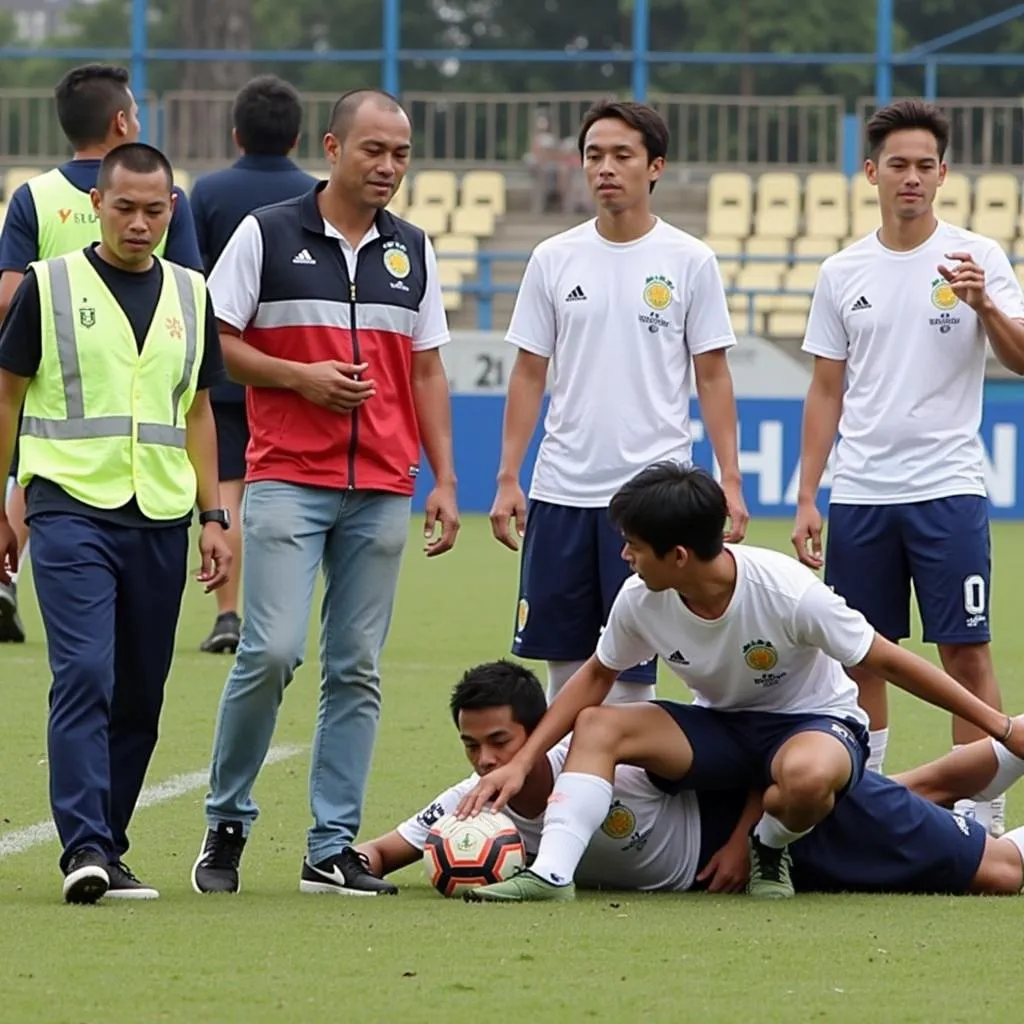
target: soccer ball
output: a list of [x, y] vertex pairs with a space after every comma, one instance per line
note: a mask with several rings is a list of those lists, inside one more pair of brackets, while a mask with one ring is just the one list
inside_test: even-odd
[[431, 829], [426, 840], [423, 857], [426, 876], [431, 885], [445, 897], [457, 897], [468, 889], [502, 881], [510, 877], [525, 864], [525, 847], [513, 822], [506, 814], [484, 811], [474, 817], [462, 820], [450, 814], [438, 821]]

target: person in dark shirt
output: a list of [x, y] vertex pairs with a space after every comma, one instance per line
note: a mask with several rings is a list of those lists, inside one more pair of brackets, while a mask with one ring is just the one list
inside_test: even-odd
[[[96, 182], [101, 160], [111, 148], [139, 137], [138, 107], [130, 89], [128, 72], [120, 67], [92, 63], [69, 71], [54, 90], [58, 120], [73, 150], [73, 159], [19, 187], [11, 197], [0, 241], [0, 320], [6, 314], [27, 267], [34, 261], [63, 255], [100, 239], [99, 224], [91, 206], [90, 193]], [[188, 201], [181, 189], [175, 188], [175, 205], [159, 254], [171, 261], [198, 271], [203, 268]], [[0, 585], [0, 642], [24, 642], [25, 632], [17, 611], [16, 575], [9, 585]], [[11, 466], [6, 509], [19, 540], [20, 562], [27, 556], [28, 530], [24, 520], [24, 492], [16, 483], [18, 454], [17, 445]]]
[[[241, 221], [253, 210], [292, 198], [311, 190], [318, 180], [297, 167], [288, 155], [296, 145], [301, 128], [302, 108], [298, 92], [288, 83], [272, 75], [255, 77], [239, 91], [233, 109], [233, 138], [242, 156], [230, 167], [198, 179], [192, 191], [192, 210], [204, 265], [208, 274]], [[236, 652], [241, 625], [238, 610], [241, 557], [240, 508], [246, 469], [246, 450], [249, 439], [244, 387], [233, 382], [213, 389], [211, 395], [217, 428], [221, 496], [232, 516], [232, 527], [227, 536], [232, 546], [234, 570], [230, 582], [216, 593], [218, 613], [215, 625], [199, 648], [208, 653]]]
[[[189, 532], [193, 509], [199, 504], [201, 570], [196, 578], [210, 591], [225, 583], [232, 558], [223, 534], [229, 518], [219, 504], [215, 427], [207, 389], [225, 380], [216, 319], [202, 274], [152, 257], [174, 207], [171, 166], [161, 152], [133, 142], [110, 150], [101, 165], [92, 202], [99, 219], [102, 242], [33, 265], [22, 279], [0, 331], [0, 465], [9, 464], [22, 413], [20, 480], [26, 485], [27, 517], [32, 529], [34, 583], [45, 628], [52, 683], [49, 698], [48, 749], [51, 807], [62, 847], [63, 895], [69, 903], [91, 903], [102, 897], [155, 899], [159, 893], [136, 878], [122, 860], [129, 847], [127, 831], [155, 745], [188, 567]], [[0, 511], [0, 583], [6, 583], [19, 555], [16, 535]]]

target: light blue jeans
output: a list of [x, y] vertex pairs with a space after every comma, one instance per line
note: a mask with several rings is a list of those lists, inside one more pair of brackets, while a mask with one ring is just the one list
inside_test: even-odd
[[408, 497], [372, 492], [331, 490], [263, 480], [247, 486], [242, 507], [244, 616], [238, 651], [221, 699], [214, 742], [206, 816], [210, 828], [224, 821], [240, 821], [246, 835], [259, 814], [251, 791], [269, 749], [283, 693], [303, 660], [317, 571], [323, 565], [325, 585], [320, 634], [321, 688], [309, 783], [313, 825], [308, 834], [308, 855], [315, 864], [350, 846], [358, 832], [381, 706], [379, 660], [390, 625], [401, 560], [408, 533], [411, 501]]

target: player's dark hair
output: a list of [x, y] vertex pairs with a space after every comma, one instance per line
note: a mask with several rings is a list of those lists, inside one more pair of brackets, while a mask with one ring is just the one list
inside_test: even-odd
[[58, 120], [68, 141], [77, 149], [102, 143], [107, 137], [113, 119], [120, 112], [129, 113], [132, 105], [129, 89], [129, 75], [126, 69], [108, 64], [89, 64], [72, 69], [58, 83], [54, 91]]
[[660, 559], [676, 547], [684, 547], [700, 561], [710, 561], [721, 553], [727, 512], [727, 502], [722, 488], [706, 470], [665, 460], [646, 468], [621, 487], [611, 500], [608, 514], [612, 524], [626, 537], [648, 544]]
[[294, 146], [300, 131], [302, 119], [302, 106], [298, 92], [291, 84], [273, 75], [262, 75], [252, 79], [237, 93], [233, 108], [233, 124], [237, 134], [239, 144], [246, 154], [276, 156], [286, 155]]
[[529, 734], [534, 730], [548, 708], [543, 688], [536, 675], [526, 667], [506, 659], [499, 660], [478, 665], [468, 670], [453, 690], [450, 699], [450, 709], [454, 723], [458, 726], [460, 712], [507, 706], [511, 708], [513, 720], [524, 727]]
[[890, 134], [898, 131], [918, 129], [928, 131], [935, 137], [940, 161], [944, 156], [949, 142], [950, 128], [948, 120], [938, 108], [919, 99], [904, 99], [892, 103], [875, 111], [866, 124], [866, 132], [868, 155], [872, 160], [876, 160]]
[[396, 97], [381, 89], [364, 87], [347, 91], [336, 101], [331, 114], [329, 132], [342, 141], [349, 130], [357, 112], [366, 102], [374, 102], [378, 108], [390, 112], [403, 112], [403, 107]]
[[110, 187], [114, 170], [119, 167], [136, 174], [151, 174], [158, 171], [163, 171], [167, 178], [168, 192], [173, 188], [173, 169], [168, 159], [159, 149], [144, 143], [126, 143], [114, 148], [107, 153], [101, 163], [97, 179], [97, 190], [102, 192]]
[[[581, 161], [584, 157], [586, 135], [598, 121], [609, 119], [619, 120], [635, 130], [642, 136], [649, 164], [658, 158], [667, 158], [670, 135], [667, 124], [658, 112], [647, 105], [630, 101], [604, 100], [593, 105], [584, 116], [578, 136], [578, 145]], [[655, 182], [651, 182], [650, 191], [654, 190]]]

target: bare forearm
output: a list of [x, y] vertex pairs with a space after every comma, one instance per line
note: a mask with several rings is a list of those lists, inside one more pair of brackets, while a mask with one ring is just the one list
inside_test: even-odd
[[709, 379], [698, 379], [697, 390], [703, 422], [724, 481], [740, 479], [738, 456], [737, 412], [731, 375], [727, 372], [716, 374]]
[[[6, 371], [0, 370], [0, 479], [6, 479], [7, 472], [11, 465], [18, 432], [19, 417], [29, 383], [28, 379], [19, 377]], [[5, 520], [5, 503], [0, 494], [0, 522]]]
[[186, 419], [186, 450], [197, 480], [197, 499], [199, 510], [204, 511], [220, 507], [217, 437], [214, 418], [207, 391], [198, 393]]
[[220, 339], [224, 362], [229, 375], [233, 381], [244, 385], [295, 390], [298, 385], [303, 364], [267, 355], [245, 342], [237, 335], [221, 332]]
[[993, 304], [988, 304], [981, 309], [978, 315], [995, 355], [1000, 363], [1015, 373], [1024, 376], [1024, 324], [1008, 317]]
[[837, 432], [842, 408], [842, 396], [826, 392], [812, 382], [805, 401], [803, 420], [798, 501], [814, 503]]
[[546, 377], [536, 372], [526, 373], [517, 365], [510, 374], [508, 391], [504, 413], [501, 457], [498, 478], [518, 481], [524, 458], [538, 421], [545, 391]]
[[413, 380], [413, 394], [417, 419], [423, 448], [436, 481], [443, 484], [455, 482], [450, 396], [447, 379], [442, 366], [440, 370]]

